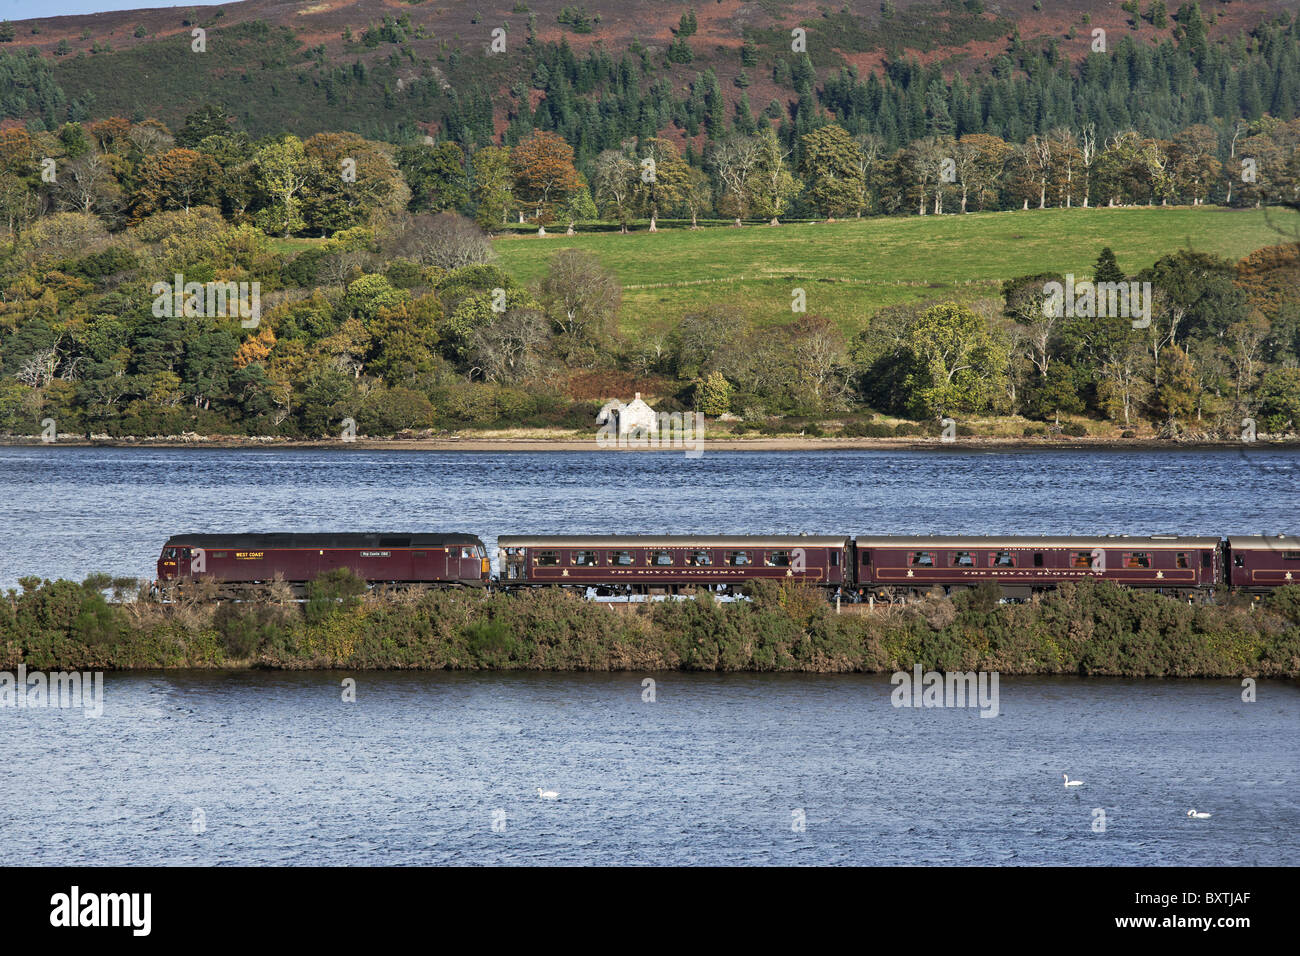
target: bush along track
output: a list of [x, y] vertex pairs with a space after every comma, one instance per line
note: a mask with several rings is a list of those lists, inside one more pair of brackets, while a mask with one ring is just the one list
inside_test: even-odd
[[1128, 591], [1108, 583], [1081, 582], [1025, 604], [1001, 604], [992, 588], [865, 613], [837, 614], [816, 591], [768, 584], [752, 589], [750, 601], [720, 603], [710, 598], [608, 606], [566, 592], [543, 590], [513, 594], [455, 590], [399, 595], [368, 593], [341, 577], [316, 582], [306, 603], [271, 596], [254, 602], [161, 604], [125, 598], [126, 583], [95, 575], [83, 583], [25, 579], [0, 602], [0, 669], [63, 670], [167, 668], [625, 670], [770, 671], [830, 673], [911, 670], [985, 670], [1014, 674], [1144, 677], [1223, 677], [1296, 678], [1300, 673], [1300, 586], [1283, 587], [1261, 607], [1235, 602], [1195, 607], [1164, 596]]

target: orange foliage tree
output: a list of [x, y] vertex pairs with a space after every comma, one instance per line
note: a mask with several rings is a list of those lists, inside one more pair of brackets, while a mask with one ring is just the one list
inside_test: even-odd
[[516, 196], [520, 201], [534, 207], [537, 221], [543, 224], [551, 221], [555, 208], [580, 187], [580, 179], [573, 162], [573, 149], [563, 138], [549, 131], [538, 131], [520, 143], [511, 151], [511, 164]]

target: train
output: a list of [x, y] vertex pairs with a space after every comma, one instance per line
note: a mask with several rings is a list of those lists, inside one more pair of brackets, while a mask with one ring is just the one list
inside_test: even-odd
[[747, 584], [761, 580], [793, 582], [825, 590], [828, 596], [853, 602], [908, 600], [935, 593], [952, 594], [993, 581], [1006, 599], [1025, 599], [1072, 581], [1094, 579], [1206, 603], [1221, 589], [1257, 598], [1300, 579], [1300, 535], [1236, 535], [1221, 537], [1175, 535], [1013, 536], [809, 535], [504, 535], [497, 539], [498, 571], [494, 576], [488, 550], [481, 538], [467, 533], [274, 533], [270, 534], [180, 534], [168, 538], [158, 559], [156, 589], [162, 595], [180, 594], [204, 580], [212, 583], [204, 593], [235, 599], [282, 582], [301, 597], [316, 576], [343, 567], [372, 586], [396, 590], [454, 587], [517, 590], [548, 587], [571, 588], [599, 596], [681, 594], [704, 590], [720, 594], [739, 594]]

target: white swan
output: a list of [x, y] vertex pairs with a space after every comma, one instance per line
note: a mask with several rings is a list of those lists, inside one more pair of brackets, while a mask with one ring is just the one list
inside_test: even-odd
[[1186, 816], [1198, 819], [1205, 819], [1210, 818], [1213, 814], [1206, 812], [1199, 812], [1194, 809], [1188, 809]]
[[558, 799], [558, 792], [551, 790], [543, 790], [540, 786], [537, 790], [538, 794], [542, 799], [553, 800]]
[[1081, 786], [1085, 783], [1080, 780], [1070, 780], [1067, 774], [1063, 774], [1064, 782], [1064, 787], [1072, 787]]

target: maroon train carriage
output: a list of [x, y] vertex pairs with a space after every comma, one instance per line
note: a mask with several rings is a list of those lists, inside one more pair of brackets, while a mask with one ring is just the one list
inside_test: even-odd
[[841, 586], [851, 556], [849, 537], [800, 535], [768, 536], [650, 536], [557, 535], [553, 536], [503, 536], [498, 539], [500, 583], [506, 587], [548, 585], [594, 588], [601, 595], [632, 593], [676, 593], [693, 587], [725, 592], [756, 579], [789, 580], [833, 588]]
[[1228, 536], [1227, 543], [1228, 583], [1232, 588], [1256, 595], [1268, 593], [1278, 587], [1294, 583], [1300, 584], [1300, 537], [1283, 535], [1270, 536]]
[[171, 536], [164, 546], [157, 567], [159, 585], [164, 586], [169, 582], [208, 579], [222, 582], [222, 593], [238, 593], [282, 578], [300, 592], [306, 583], [323, 573], [344, 567], [370, 583], [398, 586], [425, 585], [486, 585], [491, 571], [483, 542], [476, 535], [460, 534], [273, 533], [269, 534], [187, 534]]
[[937, 587], [947, 593], [972, 587], [985, 580], [997, 581], [1006, 597], [1021, 598], [1058, 586], [1061, 582], [1093, 578], [1178, 596], [1208, 599], [1222, 580], [1221, 540], [1213, 537], [1157, 536], [1078, 536], [1006, 537], [982, 536], [863, 536], [856, 537], [856, 569], [859, 591], [865, 596], [884, 598], [919, 594]]

